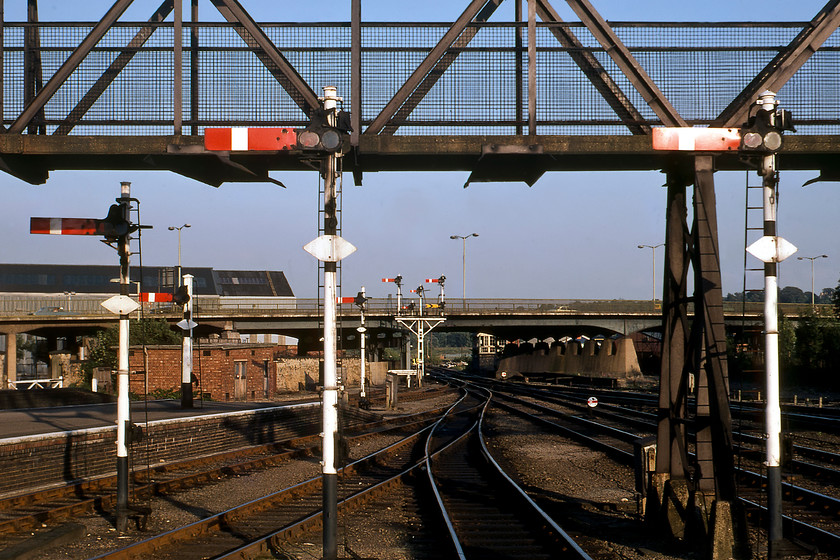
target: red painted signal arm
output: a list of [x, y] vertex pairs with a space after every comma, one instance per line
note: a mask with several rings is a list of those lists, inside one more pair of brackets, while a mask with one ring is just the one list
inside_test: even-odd
[[153, 293], [141, 292], [139, 295], [139, 302], [173, 302], [173, 293]]
[[739, 150], [741, 139], [739, 128], [703, 128], [681, 127], [657, 127], [652, 129], [652, 146], [654, 150], [673, 151], [711, 151], [718, 152]]
[[289, 151], [297, 148], [297, 141], [298, 131], [293, 128], [209, 128], [205, 129], [204, 139], [205, 149], [209, 151]]
[[30, 220], [30, 234], [37, 234], [66, 235], [94, 235], [107, 236], [113, 233], [113, 225], [101, 219], [85, 218], [58, 218], [32, 217]]

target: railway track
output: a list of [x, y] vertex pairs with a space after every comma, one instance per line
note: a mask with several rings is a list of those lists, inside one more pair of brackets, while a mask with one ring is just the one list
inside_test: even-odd
[[590, 559], [588, 555], [507, 475], [493, 458], [485, 444], [482, 429], [483, 414], [493, 395], [487, 390], [480, 414], [475, 418], [469, 415], [453, 419], [443, 428], [436, 428], [428, 442], [430, 448], [441, 430], [463, 431], [463, 435], [436, 453], [427, 453], [428, 475], [458, 559], [479, 558], [540, 559], [563, 558]]
[[[482, 441], [480, 418], [489, 400], [489, 392], [470, 390], [432, 425], [417, 426], [396, 443], [345, 466], [339, 477], [339, 512], [344, 515], [364, 507], [372, 501], [395, 498], [410, 502], [417, 510], [417, 517], [425, 520], [413, 543], [414, 558], [590, 558], [517, 487], [492, 459]], [[97, 556], [96, 560], [138, 559], [255, 558], [265, 555], [283, 555], [302, 536], [321, 529], [321, 495], [320, 476], [297, 485], [135, 544]], [[498, 496], [496, 515], [487, 511], [488, 496]], [[450, 541], [438, 538], [440, 527], [450, 534]], [[470, 488], [471, 500], [464, 499], [468, 484]], [[499, 482], [503, 481], [509, 490], [500, 491]], [[518, 496], [516, 507], [511, 501], [511, 496]]]
[[[632, 448], [634, 441], [654, 433], [656, 425], [645, 421], [646, 413], [614, 406], [595, 414], [583, 404], [561, 400], [564, 410], [556, 409], [558, 398], [553, 394], [542, 403], [530, 391], [528, 398], [518, 395], [503, 395], [496, 384], [497, 404], [507, 410], [528, 418], [534, 422], [606, 453], [631, 468], [633, 459]], [[796, 483], [788, 482], [783, 485], [786, 536], [827, 553], [840, 555], [840, 498], [825, 493], [826, 485], [833, 494], [837, 492], [838, 472], [832, 467], [795, 460], [790, 463], [791, 468], [800, 474], [793, 478]], [[741, 490], [741, 498], [750, 513], [750, 519], [758, 528], [765, 518], [763, 488], [766, 482], [762, 473], [746, 468], [739, 468], [737, 474]], [[818, 457], [825, 462], [833, 463], [837, 458], [824, 451], [800, 447], [800, 452]], [[624, 431], [617, 424], [632, 424], [632, 431]], [[823, 488], [822, 492], [803, 487], [803, 484]], [[746, 439], [753, 438], [755, 443], [764, 443], [760, 438], [745, 435]], [[751, 463], [760, 469], [760, 452], [759, 457]]]

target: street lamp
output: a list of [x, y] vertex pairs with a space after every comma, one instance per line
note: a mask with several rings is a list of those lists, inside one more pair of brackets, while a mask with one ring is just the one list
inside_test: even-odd
[[452, 235], [451, 234], [450, 239], [461, 239], [463, 242], [462, 272], [462, 290], [463, 288], [462, 298], [465, 302], [466, 270], [466, 240], [471, 237], [477, 237], [480, 235], [477, 233], [472, 233], [466, 236]]
[[664, 242], [656, 245], [644, 245], [644, 244], [636, 246], [640, 249], [648, 248], [652, 249], [652, 302], [654, 310], [656, 309], [656, 284], [655, 279], [656, 275], [655, 262], [656, 262], [655, 255], [656, 248], [664, 246]]
[[181, 285], [181, 230], [184, 228], [190, 228], [192, 224], [186, 223], [179, 227], [175, 226], [169, 226], [168, 230], [172, 231], [177, 230], [178, 232], [178, 244], [177, 279], [177, 286], [180, 287]]
[[815, 305], [814, 286], [814, 260], [821, 258], [828, 258], [828, 255], [824, 254], [818, 256], [810, 257], [797, 257], [797, 260], [810, 260], [811, 268], [811, 301], [812, 309]]

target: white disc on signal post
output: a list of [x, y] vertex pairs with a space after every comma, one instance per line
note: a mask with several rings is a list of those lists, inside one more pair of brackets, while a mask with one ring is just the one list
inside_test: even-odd
[[598, 400], [597, 398], [593, 396], [594, 397], [589, 397], [587, 401], [587, 406], [591, 407], [589, 408], [594, 408], [598, 406]]
[[335, 235], [322, 235], [305, 245], [304, 250], [318, 259], [323, 262], [338, 262], [356, 251], [356, 247], [339, 236]]
[[188, 320], [184, 319], [175, 324], [183, 330], [189, 330], [194, 328], [198, 326], [198, 324], [192, 320]]
[[126, 315], [136, 310], [140, 307], [140, 304], [128, 296], [122, 295], [115, 295], [101, 303], [102, 306], [113, 313], [119, 315]]
[[778, 236], [763, 236], [752, 244], [746, 249], [749, 253], [765, 263], [776, 262], [781, 262], [795, 253], [798, 249], [794, 245], [783, 238]]

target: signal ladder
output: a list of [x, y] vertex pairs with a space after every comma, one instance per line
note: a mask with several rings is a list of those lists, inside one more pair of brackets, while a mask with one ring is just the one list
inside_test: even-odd
[[[747, 327], [746, 322], [746, 305], [748, 301], [763, 301], [763, 297], [751, 298], [750, 294], [762, 294], [764, 290], [764, 265], [747, 253], [746, 248], [764, 235], [763, 183], [751, 184], [751, 180], [762, 180], [751, 170], [747, 170], [745, 178], [745, 193], [744, 268], [742, 291], [742, 311], [741, 338], [738, 351], [748, 357], [753, 365], [764, 361], [756, 359], [761, 356], [763, 345], [761, 339], [763, 328], [759, 326]], [[746, 369], [743, 373], [754, 376], [764, 371], [763, 369]]]
[[[342, 385], [344, 380], [343, 371], [343, 338], [341, 334], [343, 330], [343, 315], [340, 311], [340, 303], [336, 314], [337, 348], [336, 372], [338, 384]], [[338, 174], [335, 185], [336, 197], [336, 205], [335, 214], [337, 222], [335, 235], [340, 236], [342, 228], [342, 185], [343, 181], [342, 164], [342, 158], [337, 158]], [[317, 296], [318, 308], [318, 331], [323, 333], [324, 325], [323, 319], [324, 315], [323, 303], [324, 299], [324, 277], [325, 261], [318, 260], [317, 278], [318, 292]], [[325, 235], [325, 210], [324, 206], [325, 194], [325, 184], [321, 173], [319, 173], [318, 216], [317, 222], [318, 236]], [[339, 260], [336, 264], [336, 300], [341, 303], [342, 283], [342, 274], [341, 261]]]

